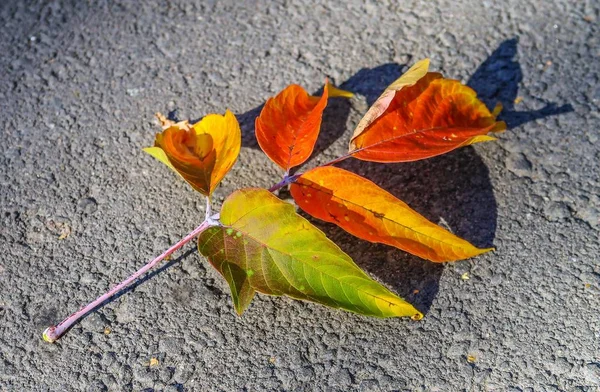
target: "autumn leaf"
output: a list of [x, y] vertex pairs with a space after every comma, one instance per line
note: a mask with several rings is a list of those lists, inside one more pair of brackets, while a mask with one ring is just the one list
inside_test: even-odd
[[222, 226], [214, 226], [201, 233], [198, 240], [199, 250], [226, 279], [231, 289], [236, 310], [240, 315], [249, 304], [255, 291], [271, 295], [286, 295], [293, 298], [310, 301], [370, 316], [385, 317], [411, 316], [417, 320], [423, 315], [409, 304], [366, 275], [354, 262], [319, 230], [296, 213], [293, 206], [280, 200], [265, 189], [243, 189], [232, 194], [224, 203], [220, 214]]
[[352, 93], [335, 88], [332, 84], [326, 83], [322, 97], [310, 96], [301, 86], [293, 84], [287, 87], [276, 96], [268, 99], [255, 123], [256, 137], [261, 148], [271, 160], [287, 172], [293, 167], [299, 165], [307, 160], [312, 153], [319, 134], [323, 112], [327, 104], [328, 97], [351, 97]]
[[209, 114], [200, 121], [192, 125], [185, 121], [177, 123], [168, 120], [159, 114], [157, 116], [163, 125], [164, 131], [156, 135], [154, 147], [145, 148], [144, 151], [151, 155], [169, 167], [183, 177], [194, 189], [207, 196], [211, 194], [236, 161], [241, 147], [241, 133], [239, 125], [233, 113], [227, 110], [224, 115], [214, 114]]
[[429, 221], [412, 209], [406, 204], [372, 182], [358, 175], [336, 167], [319, 167], [302, 174], [291, 186], [291, 193], [297, 204], [307, 213], [319, 219], [333, 223], [355, 236], [371, 242], [382, 243], [393, 246], [425, 259], [436, 262], [453, 261], [472, 257], [493, 249], [480, 249]]
[[355, 130], [350, 143], [350, 150], [354, 149], [353, 140], [359, 135], [363, 133], [366, 128], [384, 113], [389, 106], [397, 91], [400, 91], [402, 88], [413, 85], [427, 74], [430, 61], [429, 59], [423, 59], [414, 65], [399, 78], [386, 88], [382, 94], [369, 109], [360, 121]]
[[440, 73], [428, 72], [429, 59], [417, 63], [401, 77], [387, 88], [359, 123], [351, 139], [349, 149], [351, 155], [359, 159], [378, 162], [407, 162], [436, 156], [466, 145], [496, 139], [486, 135], [490, 132], [504, 131], [506, 123], [496, 121], [496, 117], [501, 109], [500, 105], [491, 113], [482, 101], [477, 99], [475, 91], [456, 80], [444, 79]]

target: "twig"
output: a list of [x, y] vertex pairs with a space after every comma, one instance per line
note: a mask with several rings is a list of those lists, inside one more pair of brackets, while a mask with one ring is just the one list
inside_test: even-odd
[[43, 337], [45, 341], [52, 343], [59, 339], [73, 324], [116, 294], [128, 286], [142, 275], [193, 239], [199, 234], [211, 226], [215, 226], [215, 222], [211, 219], [207, 219], [200, 225], [182, 239], [168, 249], [159, 256], [155, 258], [129, 277], [114, 287], [109, 291], [71, 315], [55, 326], [48, 327], [43, 333]]

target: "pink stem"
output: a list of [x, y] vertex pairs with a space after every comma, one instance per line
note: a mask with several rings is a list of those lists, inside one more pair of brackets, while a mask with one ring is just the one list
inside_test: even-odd
[[[268, 189], [269, 192], [274, 192], [290, 184], [295, 182], [303, 173], [299, 173], [291, 176], [288, 174], [285, 175], [283, 180]], [[351, 157], [353, 153], [360, 150], [356, 150], [351, 153], [335, 159], [326, 163], [319, 165], [318, 167], [330, 166], [340, 162]]]
[[48, 327], [43, 334], [43, 339], [51, 343], [57, 340], [77, 321], [129, 285], [142, 275], [190, 241], [199, 234], [215, 223], [207, 220], [200, 225], [182, 239], [168, 249], [159, 256], [148, 263], [132, 275], [95, 300], [71, 315], [55, 326]]
[[322, 166], [330, 166], [352, 157], [354, 153], [358, 151], [357, 149], [357, 151], [353, 151], [353, 152], [337, 158], [326, 163], [321, 165]]
[[287, 173], [283, 180], [269, 188], [268, 191], [270, 192], [274, 192], [295, 181], [296, 179], [299, 175], [288, 176]]

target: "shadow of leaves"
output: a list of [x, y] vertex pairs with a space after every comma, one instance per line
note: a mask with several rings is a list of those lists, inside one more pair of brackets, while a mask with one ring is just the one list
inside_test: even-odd
[[543, 108], [532, 111], [515, 111], [515, 101], [518, 96], [519, 87], [523, 78], [523, 73], [519, 62], [515, 60], [518, 50], [518, 38], [504, 40], [477, 69], [466, 84], [474, 89], [478, 95], [489, 107], [493, 107], [498, 102], [502, 102], [503, 110], [498, 118], [507, 122], [508, 129], [517, 127], [526, 123], [550, 116], [564, 114], [574, 110], [571, 104], [559, 105], [555, 103], [548, 103]]

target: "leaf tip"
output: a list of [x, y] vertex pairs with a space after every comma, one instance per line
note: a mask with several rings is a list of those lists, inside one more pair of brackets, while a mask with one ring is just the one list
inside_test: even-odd
[[495, 125], [491, 130], [491, 132], [503, 132], [507, 129], [507, 125], [505, 121], [497, 121]]
[[235, 118], [235, 114], [229, 109], [227, 108], [225, 111], [224, 115], [222, 115], [226, 118], [227, 118], [231, 119], [232, 117]]
[[159, 112], [157, 112], [156, 111], [155, 116], [158, 120], [160, 123], [161, 127], [168, 127], [172, 121], [168, 120], [166, 116]]
[[496, 248], [494, 247], [491, 247], [487, 248], [480, 249], [482, 250], [481, 254], [489, 252], [495, 252], [496, 250]]
[[415, 321], [419, 321], [419, 320], [423, 319], [424, 315], [421, 312], [417, 311], [418, 312], [411, 316], [411, 319]]
[[472, 145], [478, 143], [490, 141], [496, 141], [497, 139], [496, 137], [485, 135], [479, 135], [473, 137], [466, 142], [465, 145]]
[[157, 147], [145, 147], [143, 148], [142, 149], [142, 150], [150, 155], [153, 155], [153, 153]]
[[503, 109], [503, 106], [501, 102], [498, 102], [495, 106], [492, 112], [492, 116], [495, 118], [498, 116]]
[[234, 305], [236, 315], [241, 318], [246, 309], [237, 305]]
[[424, 71], [423, 75], [428, 72], [430, 64], [430, 58], [425, 58], [418, 61], [411, 67], [407, 73], [411, 70], [420, 70]]
[[474, 257], [490, 252], [495, 252], [497, 248], [493, 247], [489, 247], [487, 248], [475, 248], [475, 252], [471, 255], [468, 257]]
[[331, 98], [337, 97], [346, 98], [351, 98], [355, 95], [352, 92], [338, 88], [332, 84], [327, 80], [326, 81], [326, 87], [328, 91], [328, 96]]

